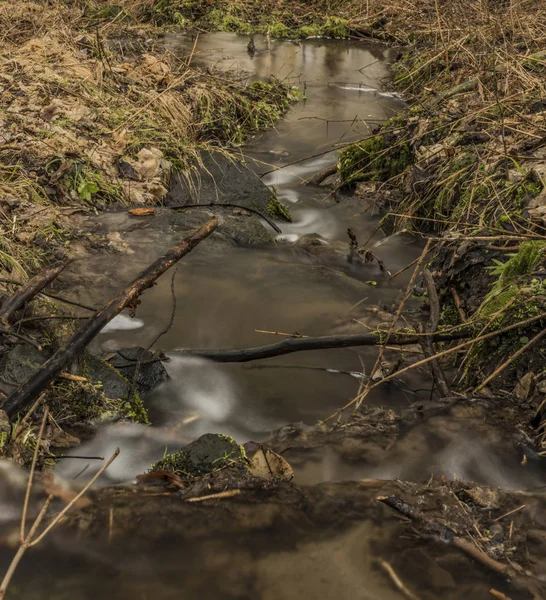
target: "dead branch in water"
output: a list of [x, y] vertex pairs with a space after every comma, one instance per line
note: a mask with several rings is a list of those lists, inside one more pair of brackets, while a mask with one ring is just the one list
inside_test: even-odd
[[[323, 424], [337, 416], [347, 409], [361, 401], [370, 390], [394, 378], [395, 374], [398, 377], [404, 373], [447, 355], [455, 353], [463, 348], [467, 348], [477, 342], [496, 337], [505, 333], [525, 326], [546, 319], [546, 312], [518, 322], [486, 334], [477, 336], [472, 339], [442, 351], [430, 357], [426, 357], [419, 361], [410, 365], [375, 382], [368, 390], [364, 390], [363, 392], [321, 422]], [[441, 341], [437, 339], [433, 341]]]
[[17, 310], [21, 308], [62, 272], [69, 263], [69, 261], [63, 261], [57, 263], [46, 269], [23, 284], [17, 292], [7, 299], [0, 311], [0, 321], [5, 327], [9, 326], [10, 321]]
[[318, 172], [305, 182], [306, 184], [319, 185], [326, 179], [330, 176], [336, 174], [338, 170], [337, 162], [333, 164]]
[[69, 341], [64, 347], [59, 349], [52, 357], [45, 362], [39, 370], [9, 396], [2, 407], [11, 419], [22, 410], [30, 406], [36, 397], [61, 373], [68, 363], [81, 353], [81, 352], [109, 321], [125, 308], [135, 302], [141, 293], [153, 285], [159, 276], [176, 263], [216, 229], [219, 220], [215, 217], [173, 247], [138, 275], [132, 283], [107, 303], [105, 307], [88, 320]]
[[[323, 349], [346, 348], [364, 346], [383, 346], [385, 342], [384, 335], [377, 333], [297, 338], [288, 338], [274, 344], [258, 347], [242, 349], [192, 349], [180, 348], [173, 351], [185, 356], [191, 356], [204, 358], [217, 362], [247, 362], [255, 360], [259, 360], [301, 351]], [[392, 334], [389, 338], [389, 345], [406, 345], [417, 344], [426, 334]], [[467, 337], [472, 334], [468, 329], [463, 331], [446, 334], [441, 333], [433, 335], [432, 338], [435, 342], [450, 341]]]
[[545, 597], [546, 589], [545, 583], [512, 561], [508, 564], [504, 564], [490, 557], [484, 552], [463, 538], [458, 536], [450, 529], [429, 519], [421, 510], [412, 506], [403, 500], [394, 496], [382, 496], [377, 498], [381, 502], [405, 517], [409, 518], [414, 523], [419, 526], [424, 537], [452, 545], [456, 547], [469, 557], [488, 569], [509, 579], [511, 584], [518, 589], [531, 594], [534, 599], [538, 600]]
[[281, 234], [282, 230], [275, 224], [275, 222], [262, 212], [258, 210], [244, 206], [231, 203], [199, 203], [195, 204], [173, 205], [167, 207], [173, 210], [184, 210], [192, 208], [223, 208], [235, 208], [255, 214], [260, 217], [272, 227], [276, 233]]

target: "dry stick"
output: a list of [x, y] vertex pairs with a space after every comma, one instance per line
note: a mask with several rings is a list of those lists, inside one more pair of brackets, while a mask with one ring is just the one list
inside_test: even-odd
[[30, 541], [29, 547], [32, 547], [38, 544], [61, 520], [71, 507], [77, 503], [80, 498], [82, 498], [91, 487], [117, 457], [121, 451], [117, 447], [116, 449], [110, 458], [93, 477], [79, 493], [66, 505], [62, 511], [57, 514], [57, 515], [38, 537]]
[[20, 542], [23, 543], [25, 539], [25, 528], [27, 512], [36, 464], [44, 430], [47, 420], [49, 412], [49, 409], [46, 405], [44, 411], [34, 452], [29, 477], [27, 484], [23, 507], [20, 528]]
[[476, 393], [483, 389], [483, 388], [495, 378], [516, 359], [528, 349], [535, 344], [546, 335], [546, 328], [545, 328], [537, 334], [503, 363], [489, 376], [475, 389]]
[[30, 338], [26, 336], [19, 333], [14, 332], [9, 329], [5, 327], [0, 326], [0, 334], [13, 337], [22, 341], [34, 347], [38, 350], [42, 349], [40, 345]]
[[231, 203], [199, 203], [197, 204], [171, 205], [167, 208], [174, 210], [183, 210], [192, 208], [215, 207], [223, 207], [236, 208], [256, 214], [269, 224], [277, 233], [281, 234], [282, 230], [275, 224], [273, 220], [263, 213], [255, 209]]
[[[301, 351], [324, 349], [345, 348], [364, 346], [382, 346], [386, 343], [382, 332], [377, 334], [372, 333], [364, 334], [296, 338], [290, 337], [274, 344], [254, 348], [232, 349], [196, 349], [178, 348], [173, 351], [184, 356], [195, 356], [211, 360], [215, 362], [246, 362], [279, 356]], [[392, 334], [390, 338], [390, 345], [408, 345], [417, 344], [426, 334]], [[438, 333], [433, 336], [434, 342], [449, 341], [466, 337], [471, 334], [468, 330], [451, 333], [453, 334]]]
[[431, 520], [420, 510], [412, 506], [403, 500], [394, 496], [387, 497], [383, 496], [376, 499], [419, 525], [426, 536], [430, 536], [435, 540], [451, 544], [484, 566], [496, 573], [509, 578], [512, 585], [532, 594], [535, 599], [544, 598], [545, 584], [537, 578], [523, 570], [520, 566], [513, 563], [507, 565], [494, 560], [478, 548], [456, 534], [450, 529]]
[[40, 273], [23, 284], [19, 290], [8, 299], [0, 311], [0, 320], [4, 326], [8, 327], [9, 323], [15, 312], [21, 308], [24, 304], [30, 300], [62, 272], [69, 263], [69, 260], [57, 263]]
[[153, 285], [157, 278], [177, 262], [217, 228], [219, 219], [213, 218], [196, 231], [186, 237], [178, 244], [174, 246], [142, 272], [136, 278], [129, 286], [108, 302], [106, 306], [85, 323], [63, 348], [59, 349], [55, 354], [42, 365], [40, 369], [9, 396], [2, 407], [11, 419], [32, 403], [35, 397], [51, 383], [74, 357], [76, 357], [103, 328], [106, 324], [127, 306], [136, 300], [142, 292]]
[[77, 496], [75, 496], [65, 508], [61, 511], [38, 537], [34, 538], [37, 530], [42, 521], [53, 498], [51, 493], [44, 503], [27, 537], [23, 539], [8, 569], [0, 586], [0, 600], [4, 598], [7, 589], [15, 571], [20, 561], [27, 549], [36, 545], [56, 526], [67, 512], [89, 489], [100, 476], [119, 454], [119, 448], [117, 448], [113, 455]]
[[[60, 296], [48, 293], [42, 291], [40, 294], [52, 299], [74, 306], [93, 312], [97, 312], [96, 308], [85, 305], [72, 300], [70, 300]], [[20, 282], [5, 278], [0, 278], [0, 283], [10, 284], [19, 286], [26, 285]]]
[[402, 268], [390, 276], [389, 280], [390, 280], [396, 277], [403, 272], [410, 268], [417, 263], [420, 259], [420, 257], [418, 257], [406, 266]]
[[[424, 280], [428, 292], [430, 307], [430, 318], [427, 327], [427, 333], [434, 334], [437, 330], [440, 318], [440, 306], [434, 278], [429, 270], [425, 268], [424, 273]], [[438, 361], [435, 359], [431, 361], [432, 371], [442, 397], [446, 397], [450, 396], [449, 388], [444, 374]], [[431, 357], [435, 354], [431, 338], [427, 337], [423, 341], [424, 356]]]
[[409, 600], [418, 600], [420, 599], [407, 588], [389, 563], [382, 559], [378, 560], [379, 565], [384, 569], [389, 576], [399, 591]]
[[41, 510], [36, 519], [30, 531], [27, 539], [20, 545], [18, 550], [11, 562], [9, 567], [0, 585], [0, 600], [4, 598], [7, 589], [15, 571], [21, 559], [29, 546], [29, 539], [32, 539], [42, 521], [53, 498], [53, 495], [49, 495], [43, 505]]
[[[428, 255], [428, 251], [431, 243], [430, 238], [426, 244], [417, 263], [416, 267], [408, 284], [406, 290], [395, 315], [389, 327], [384, 344], [386, 345], [390, 343], [390, 338], [401, 315], [405, 304], [411, 293], [416, 278], [419, 272], [420, 267]], [[381, 346], [377, 357], [373, 367], [370, 373], [370, 378], [367, 382], [363, 392], [356, 397], [360, 399], [356, 403], [357, 408], [361, 403], [373, 385], [373, 377], [381, 363], [385, 350], [384, 346]]]
[[[477, 342], [492, 338], [507, 332], [541, 320], [546, 318], [546, 312], [531, 318], [523, 320], [511, 325], [478, 337], [438, 353], [431, 357], [425, 358], [396, 372], [389, 375], [378, 381], [370, 387], [370, 390], [396, 377], [413, 369], [424, 365], [431, 361], [456, 352]], [[333, 414], [322, 421], [321, 424], [323, 424], [335, 417], [342, 412], [353, 405], [359, 400], [359, 395]], [[436, 336], [432, 336], [435, 341], [439, 341]]]

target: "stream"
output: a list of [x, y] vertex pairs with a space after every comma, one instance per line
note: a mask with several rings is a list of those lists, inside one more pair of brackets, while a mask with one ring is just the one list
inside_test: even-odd
[[[247, 163], [289, 208], [294, 221], [278, 223], [277, 243], [267, 248], [227, 247], [205, 241], [179, 264], [173, 286], [177, 301], [173, 325], [156, 345], [171, 358], [165, 363], [170, 379], [145, 398], [153, 427], [115, 423], [103, 426], [95, 437], [78, 448], [78, 454], [109, 456], [118, 445], [122, 453], [110, 468], [105, 483], [129, 482], [163, 456], [209, 431], [232, 435], [239, 443], [268, 440], [276, 430], [298, 422], [300, 434], [354, 398], [378, 351], [364, 348], [305, 352], [248, 364], [219, 364], [177, 356], [176, 347], [226, 348], [259, 346], [279, 341], [275, 331], [313, 336], [340, 333], [364, 333], [384, 321], [380, 307], [394, 307], [411, 276], [410, 269], [390, 282], [375, 262], [358, 267], [301, 256], [293, 245], [305, 235], [316, 234], [329, 244], [347, 240], [348, 226], [395, 273], [420, 255], [423, 243], [404, 232], [387, 238], [377, 229], [382, 213], [363, 197], [334, 197], [329, 186], [305, 184], [306, 180], [335, 161], [337, 147], [363, 137], [402, 108], [405, 102], [386, 91], [391, 50], [381, 45], [352, 41], [313, 39], [297, 43], [273, 40], [268, 51], [266, 38], [256, 35], [256, 55], [247, 54], [248, 37], [220, 33], [199, 35], [192, 58], [193, 64], [247, 72], [249, 79], [275, 77], [300, 88], [307, 98], [293, 106], [275, 128], [256, 136], [240, 149]], [[386, 523], [369, 518], [342, 530], [332, 516], [326, 528], [309, 539], [307, 525], [289, 517], [276, 521], [264, 507], [255, 506], [251, 519], [260, 519], [254, 530], [216, 532], [180, 546], [175, 537], [117, 544], [113, 565], [112, 554], [63, 536], [20, 567], [16, 582], [25, 598], [48, 599], [174, 600], [180, 598], [357, 598], [395, 600], [404, 597], [372, 564], [372, 554], [379, 548], [394, 553], [406, 568], [405, 575], [425, 598], [485, 598], [489, 580], [475, 573], [460, 574], [457, 591], [451, 573], [459, 568], [455, 560], [440, 567], [426, 554], [410, 554], [397, 546], [401, 530], [396, 518]], [[358, 449], [315, 446], [304, 452], [288, 448], [283, 455], [294, 467], [296, 484], [305, 485], [369, 479], [426, 481], [434, 473], [512, 489], [542, 485], [542, 474], [521, 464], [521, 454], [507, 447], [505, 438], [487, 429], [483, 412], [449, 411], [414, 424], [397, 443], [383, 449], [377, 462], [359, 459]], [[101, 225], [130, 249], [118, 260], [103, 256], [92, 257], [86, 269], [72, 275], [81, 288], [74, 293], [87, 303], [101, 304], [170, 244], [165, 231], [136, 228], [128, 215], [100, 215]], [[121, 314], [97, 338], [92, 349], [100, 353], [136, 345], [146, 347], [168, 325], [172, 307], [170, 272], [142, 297], [135, 320]], [[402, 412], [431, 397], [432, 379], [425, 370], [410, 374], [403, 383], [379, 386], [366, 401], [372, 406], [385, 406]], [[164, 47], [181, 57], [190, 55], [195, 39], [183, 34], [167, 34]], [[86, 461], [62, 461], [57, 472], [68, 480], [80, 475]], [[84, 285], [90, 274], [105, 273], [104, 285]], [[90, 462], [81, 482], [101, 467]], [[386, 352], [387, 364], [396, 362], [399, 353]], [[407, 303], [418, 314], [418, 301]]]

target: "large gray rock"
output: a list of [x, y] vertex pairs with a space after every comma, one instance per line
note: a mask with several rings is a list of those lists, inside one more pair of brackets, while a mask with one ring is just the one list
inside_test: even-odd
[[203, 167], [195, 165], [193, 172], [189, 176], [189, 180], [184, 176], [178, 173], [172, 174], [169, 192], [165, 201], [166, 206], [182, 204], [205, 203], [234, 203], [242, 206], [265, 211], [271, 195], [269, 188], [262, 182], [256, 174], [240, 162], [228, 159], [219, 153], [203, 153], [202, 157]]

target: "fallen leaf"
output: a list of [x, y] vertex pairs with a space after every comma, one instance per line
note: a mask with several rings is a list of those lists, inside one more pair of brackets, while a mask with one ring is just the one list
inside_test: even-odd
[[514, 393], [517, 399], [523, 401], [528, 399], [532, 394], [534, 390], [536, 377], [532, 372], [528, 372], [518, 381], [514, 389]]
[[150, 215], [155, 213], [155, 208], [151, 207], [149, 208], [137, 208], [131, 209], [127, 212], [132, 215], [137, 216], [145, 216]]
[[253, 476], [266, 479], [273, 479], [277, 478], [285, 480], [289, 480], [293, 478], [294, 474], [293, 470], [289, 463], [280, 455], [268, 449], [266, 451], [261, 446], [252, 459], [250, 465], [250, 471]]

